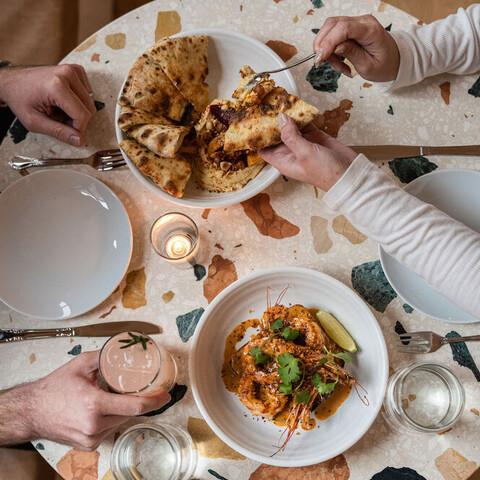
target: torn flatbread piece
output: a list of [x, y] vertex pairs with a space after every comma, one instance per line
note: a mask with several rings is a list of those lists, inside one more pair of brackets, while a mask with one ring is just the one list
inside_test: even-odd
[[145, 124], [134, 126], [127, 131], [127, 135], [133, 138], [153, 152], [162, 157], [174, 158], [182, 143], [184, 138], [190, 129], [187, 127], [168, 125]]
[[173, 84], [181, 93], [194, 107], [197, 112], [201, 113], [209, 103], [209, 90], [205, 80], [208, 73], [207, 53], [208, 41], [209, 37], [206, 35], [191, 36], [162, 39], [147, 51], [152, 56], [162, 69]]
[[121, 106], [120, 113], [118, 119], [118, 125], [122, 131], [127, 132], [131, 128], [138, 125], [148, 124], [161, 125], [178, 125], [172, 121], [161, 115], [134, 108], [130, 106]]
[[192, 170], [189, 162], [182, 156], [178, 154], [173, 158], [165, 158], [157, 155], [138, 143], [134, 140], [125, 140], [120, 142], [120, 146], [128, 157], [136, 166], [140, 171], [151, 179], [166, 192], [178, 198], [182, 197], [184, 193], [186, 185], [191, 175]]
[[179, 121], [187, 117], [190, 109], [189, 103], [182, 95], [163, 71], [159, 64], [147, 53], [144, 53], [135, 61], [125, 82], [124, 87], [118, 102], [121, 105], [128, 105], [149, 112], [159, 114], [175, 121]]

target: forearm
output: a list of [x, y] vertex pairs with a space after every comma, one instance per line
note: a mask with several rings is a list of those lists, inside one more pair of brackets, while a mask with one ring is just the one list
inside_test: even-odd
[[341, 179], [324, 197], [324, 201], [332, 208], [340, 211], [361, 231], [382, 245], [386, 251], [411, 270], [426, 280], [432, 287], [466, 311], [478, 318], [480, 310], [480, 235], [432, 206], [421, 201], [405, 192], [387, 175], [361, 155], [360, 155]]
[[387, 84], [378, 84], [383, 91], [394, 89], [417, 83], [428, 77], [443, 73], [449, 73], [463, 75], [477, 72], [480, 68], [480, 5], [472, 5], [467, 10], [459, 9], [458, 13], [424, 26], [411, 26], [408, 31], [393, 31], [392, 35], [396, 42], [400, 55], [400, 63], [398, 73], [395, 81]]
[[35, 398], [34, 390], [31, 383], [11, 388], [11, 389], [0, 391], [0, 446], [18, 444], [33, 440], [35, 438], [35, 434], [31, 412], [32, 410], [31, 406]]

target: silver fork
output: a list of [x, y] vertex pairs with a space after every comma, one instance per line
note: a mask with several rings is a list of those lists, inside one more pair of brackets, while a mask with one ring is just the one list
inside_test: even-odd
[[33, 167], [42, 167], [66, 165], [81, 164], [88, 164], [99, 171], [107, 171], [127, 165], [119, 149], [107, 150], [99, 151], [85, 158], [37, 158], [22, 156], [15, 156], [9, 163], [10, 167], [18, 171]]
[[431, 331], [426, 331], [422, 332], [417, 332], [401, 334], [396, 338], [395, 347], [397, 351], [405, 353], [429, 353], [434, 352], [444, 345], [452, 343], [457, 343], [467, 341], [480, 341], [480, 335], [461, 337], [443, 337]]
[[244, 90], [253, 88], [256, 85], [267, 75], [278, 73], [296, 66], [314, 58], [316, 54], [314, 53], [292, 64], [276, 70], [262, 72], [258, 73], [244, 86]]

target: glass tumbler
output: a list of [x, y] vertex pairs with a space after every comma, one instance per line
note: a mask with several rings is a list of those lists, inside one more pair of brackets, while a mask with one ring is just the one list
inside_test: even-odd
[[433, 362], [421, 362], [399, 371], [392, 375], [389, 379], [383, 404], [384, 408], [384, 417], [391, 427], [402, 433], [440, 433], [449, 430], [461, 416], [465, 405], [465, 394], [461, 383], [451, 370], [441, 364]]
[[197, 451], [189, 434], [180, 428], [172, 425], [142, 424], [137, 424], [126, 431], [118, 438], [113, 448], [111, 456], [111, 468], [116, 480], [188, 480], [192, 478], [197, 462]]
[[186, 215], [177, 212], [173, 212], [160, 216], [151, 227], [150, 238], [152, 245], [157, 253], [170, 264], [183, 268], [187, 268], [196, 265], [198, 256], [200, 252], [200, 238], [198, 228], [194, 221]]
[[117, 393], [140, 395], [153, 395], [162, 390], [169, 391], [175, 384], [177, 373], [177, 365], [171, 354], [148, 336], [138, 332], [122, 332], [110, 338], [101, 349], [99, 357], [99, 371], [101, 377], [111, 391]]

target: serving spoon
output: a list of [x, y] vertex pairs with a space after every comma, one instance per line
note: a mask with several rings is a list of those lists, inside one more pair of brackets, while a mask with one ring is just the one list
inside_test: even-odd
[[296, 66], [314, 58], [316, 54], [312, 52], [312, 54], [292, 64], [276, 70], [268, 71], [261, 72], [256, 74], [243, 88], [245, 90], [251, 89], [255, 87], [259, 83], [263, 80], [264, 77], [271, 74], [278, 73]]

